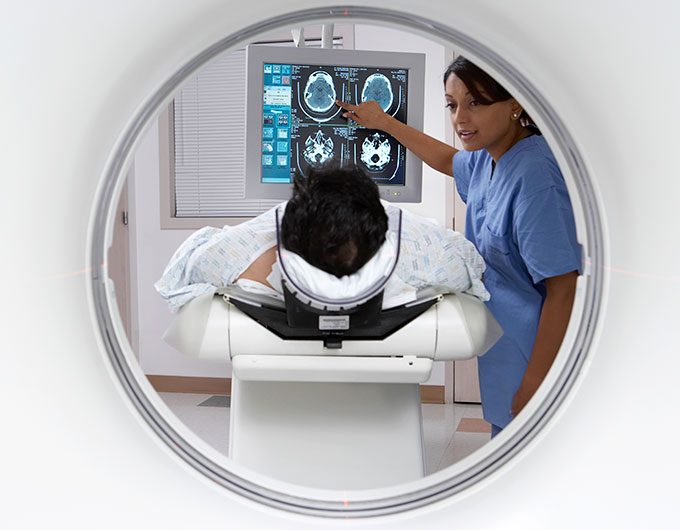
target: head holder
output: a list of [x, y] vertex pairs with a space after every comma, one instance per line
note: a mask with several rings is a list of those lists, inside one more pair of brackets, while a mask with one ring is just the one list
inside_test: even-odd
[[329, 332], [334, 335], [343, 335], [351, 329], [373, 327], [379, 324], [385, 285], [396, 268], [399, 256], [401, 233], [401, 211], [397, 209], [398, 215], [388, 216], [388, 237], [390, 232], [396, 234], [396, 247], [393, 260], [385, 274], [353, 296], [341, 298], [333, 298], [313, 292], [295, 279], [285, 261], [289, 253], [283, 246], [280, 232], [279, 207], [276, 211], [277, 256], [281, 275], [288, 325], [294, 328], [311, 328]]
[[276, 308], [245, 302], [236, 297], [231, 297], [230, 301], [240, 310], [283, 339], [294, 340], [322, 340], [327, 349], [340, 349], [344, 340], [383, 340], [424, 312], [436, 302], [435, 298], [382, 311], [383, 292], [387, 282], [395, 270], [399, 259], [402, 220], [401, 211], [396, 209], [388, 213], [388, 236], [395, 246], [394, 255], [384, 275], [355, 295], [342, 298], [330, 298], [312, 292], [293, 277], [292, 271], [286, 265], [286, 251], [282, 245], [280, 236], [279, 209], [275, 212], [277, 240], [277, 253], [285, 304], [285, 308]]

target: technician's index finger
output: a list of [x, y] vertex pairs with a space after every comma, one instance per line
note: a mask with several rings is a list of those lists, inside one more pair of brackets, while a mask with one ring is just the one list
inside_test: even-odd
[[344, 109], [350, 111], [352, 111], [357, 107], [349, 103], [343, 102], [339, 100], [336, 100], [336, 105], [337, 105]]

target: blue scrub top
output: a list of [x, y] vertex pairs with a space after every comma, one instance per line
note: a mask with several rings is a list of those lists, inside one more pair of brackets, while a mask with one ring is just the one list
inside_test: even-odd
[[477, 246], [487, 265], [483, 281], [491, 296], [487, 306], [506, 332], [496, 345], [479, 359], [479, 374], [484, 420], [503, 428], [511, 421], [510, 411], [513, 398], [520, 385], [533, 348], [546, 289], [543, 280], [576, 270], [580, 274], [582, 266], [582, 250], [577, 240], [573, 212], [564, 180], [557, 163], [545, 139], [538, 134], [521, 140], [501, 156], [494, 170], [493, 160], [487, 151], [460, 151], [453, 157], [453, 173], [457, 189], [467, 207], [465, 236]]

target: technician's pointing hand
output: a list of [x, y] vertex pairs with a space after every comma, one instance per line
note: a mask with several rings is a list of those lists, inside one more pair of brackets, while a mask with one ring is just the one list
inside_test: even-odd
[[336, 100], [336, 104], [345, 110], [343, 116], [353, 120], [361, 126], [371, 129], [376, 129], [385, 131], [389, 126], [390, 121], [392, 117], [385, 113], [379, 104], [375, 101], [367, 101], [358, 105], [354, 105]]

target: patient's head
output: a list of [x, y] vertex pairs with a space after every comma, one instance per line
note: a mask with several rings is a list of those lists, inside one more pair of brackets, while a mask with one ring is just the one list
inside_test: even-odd
[[299, 255], [313, 266], [340, 277], [356, 272], [373, 256], [384, 242], [388, 224], [387, 216], [379, 199], [379, 194], [376, 184], [356, 167], [312, 170], [307, 178], [297, 177], [294, 183], [293, 195], [287, 204], [281, 226], [281, 240], [285, 248]]

